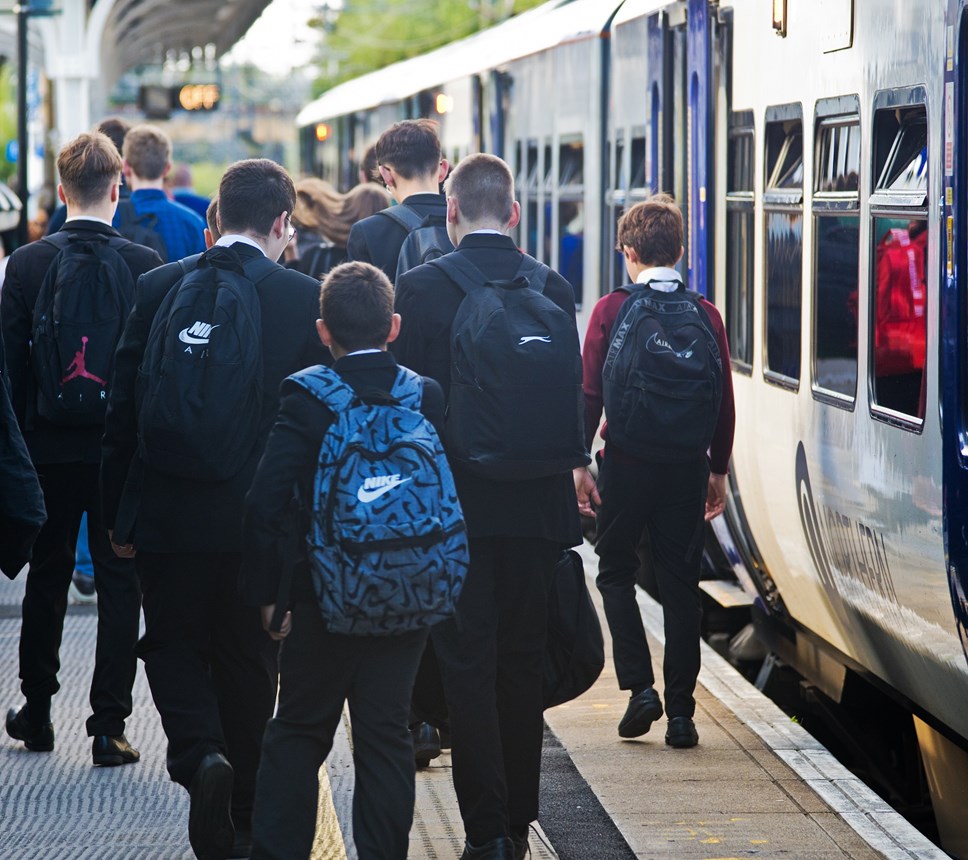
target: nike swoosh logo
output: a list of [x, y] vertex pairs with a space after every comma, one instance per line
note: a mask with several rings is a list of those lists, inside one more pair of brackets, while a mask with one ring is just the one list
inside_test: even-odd
[[409, 477], [376, 488], [372, 490], [367, 490], [362, 486], [358, 489], [357, 496], [358, 500], [363, 503], [369, 503], [373, 501], [391, 490], [412, 479]]
[[188, 328], [187, 328], [178, 333], [179, 340], [187, 344], [209, 344], [209, 338], [197, 338], [188, 334]]

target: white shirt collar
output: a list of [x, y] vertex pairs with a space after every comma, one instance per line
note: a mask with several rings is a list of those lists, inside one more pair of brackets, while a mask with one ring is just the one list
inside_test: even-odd
[[111, 222], [96, 216], [90, 215], [75, 215], [65, 220], [65, 224], [75, 221], [82, 220], [98, 222], [112, 228]]
[[466, 235], [488, 234], [501, 235], [505, 235], [505, 233], [499, 230], [488, 228], [478, 229]]
[[675, 269], [667, 267], [651, 267], [640, 272], [636, 279], [636, 283], [641, 284], [652, 282], [652, 288], [664, 292], [672, 292], [682, 285], [682, 280], [680, 275]]
[[370, 348], [353, 351], [355, 352], [346, 353], [345, 357], [356, 355], [368, 354], [375, 353], [379, 353], [385, 351], [378, 348]]
[[246, 244], [260, 251], [265, 256], [267, 256], [264, 250], [256, 241], [249, 237], [241, 234], [227, 234], [220, 237], [216, 242], [216, 246], [224, 247], [228, 247], [236, 243], [241, 243]]

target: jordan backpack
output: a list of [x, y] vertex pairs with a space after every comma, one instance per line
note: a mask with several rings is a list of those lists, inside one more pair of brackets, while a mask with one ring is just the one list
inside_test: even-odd
[[289, 377], [331, 410], [336, 417], [322, 441], [314, 481], [311, 522], [307, 539], [312, 579], [324, 620], [332, 633], [355, 635], [395, 635], [427, 627], [453, 615], [469, 563], [467, 533], [453, 478], [435, 429], [419, 411], [422, 395], [422, 377], [400, 367], [390, 393], [374, 391], [359, 394], [330, 369], [318, 365]]
[[121, 238], [59, 231], [41, 240], [59, 249], [43, 279], [33, 313], [31, 341], [31, 363], [36, 386], [36, 412], [47, 420], [62, 424], [101, 424], [104, 420], [114, 362], [114, 354], [130, 309], [134, 288], [132, 274], [117, 249], [127, 244]]

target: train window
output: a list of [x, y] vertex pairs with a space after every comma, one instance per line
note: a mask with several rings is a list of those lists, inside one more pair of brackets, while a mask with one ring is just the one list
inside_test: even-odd
[[817, 125], [815, 193], [813, 199], [814, 231], [813, 328], [814, 392], [835, 405], [851, 406], [856, 393], [857, 373], [859, 241], [860, 231], [859, 196], [860, 146], [860, 125], [857, 115], [820, 118]]
[[732, 361], [737, 369], [749, 372], [752, 364], [754, 219], [753, 166], [754, 136], [752, 111], [731, 114], [728, 142], [726, 212], [726, 318], [728, 339]]
[[646, 141], [644, 136], [632, 138], [631, 153], [630, 189], [642, 189], [643, 193], [648, 187], [646, 183]]
[[[764, 377], [769, 381], [792, 390], [799, 387], [801, 360], [802, 259], [803, 249], [803, 143], [802, 110], [799, 104], [767, 108], [764, 136], [765, 156], [764, 212], [766, 249], [763, 275], [765, 312]], [[728, 240], [749, 249], [748, 225], [743, 224], [742, 212], [753, 205], [751, 177], [744, 160], [746, 143], [739, 132], [743, 125], [737, 124], [736, 145], [730, 161], [730, 181], [751, 189], [745, 191], [739, 187], [726, 197], [734, 199], [733, 211], [737, 213], [733, 234]], [[730, 277], [742, 278], [750, 266], [737, 259], [735, 267], [729, 267]], [[752, 116], [747, 125], [752, 132]], [[752, 362], [752, 349], [746, 361]], [[752, 305], [750, 294], [746, 304]], [[747, 325], [750, 312], [747, 307]]]
[[626, 148], [624, 137], [619, 136], [615, 143], [613, 161], [611, 146], [606, 150], [608, 161], [606, 168], [606, 175], [609, 186], [606, 203], [606, 228], [603, 232], [603, 251], [602, 258], [603, 274], [601, 285], [604, 294], [610, 289], [625, 283], [625, 271], [622, 256], [613, 251], [616, 240], [616, 229], [618, 220], [624, 212], [627, 199], [626, 177], [623, 171]]
[[927, 119], [924, 104], [876, 111], [874, 121], [874, 174], [877, 178], [870, 200], [871, 220], [870, 346], [873, 414], [904, 426], [924, 419], [926, 390], [924, 382], [927, 330]]
[[558, 210], [558, 233], [557, 238], [558, 260], [558, 271], [573, 286], [576, 306], [581, 307], [583, 295], [584, 256], [583, 252], [584, 230], [583, 220], [584, 212], [584, 148], [581, 139], [561, 144], [559, 151]]
[[[515, 142], [514, 153], [514, 161], [513, 168], [515, 180], [516, 199], [524, 200], [525, 189], [527, 181], [526, 166], [524, 155], [523, 143], [519, 140]], [[514, 239], [515, 243], [518, 247], [523, 247], [522, 234], [522, 224], [519, 220], [519, 224], [512, 230], [511, 234]]]

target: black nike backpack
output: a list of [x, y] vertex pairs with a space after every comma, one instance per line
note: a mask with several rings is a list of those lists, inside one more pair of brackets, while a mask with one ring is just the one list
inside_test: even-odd
[[543, 294], [550, 269], [526, 254], [513, 281], [492, 281], [462, 255], [454, 253], [430, 262], [465, 293], [451, 327], [451, 379], [445, 422], [445, 439], [448, 456], [467, 470], [493, 480], [516, 481], [566, 473], [589, 462], [583, 428], [582, 366], [577, 328], [571, 316]]
[[405, 228], [409, 232], [400, 249], [394, 285], [400, 276], [411, 269], [439, 258], [455, 250], [446, 229], [446, 220], [443, 216], [431, 215], [423, 217], [405, 204], [401, 204], [382, 210], [379, 214], [388, 217]]
[[114, 365], [114, 354], [130, 309], [134, 286], [132, 273], [116, 248], [127, 244], [120, 238], [59, 231], [41, 240], [59, 249], [43, 279], [33, 313], [31, 340], [31, 364], [36, 386], [36, 405], [39, 416], [55, 423], [77, 425], [103, 424]]
[[248, 274], [232, 248], [214, 247], [200, 256], [196, 268], [183, 276], [168, 292], [152, 322], [137, 382], [139, 449], [145, 465], [168, 474], [194, 480], [217, 481], [230, 478], [245, 465], [258, 439], [262, 415], [263, 375], [261, 306], [256, 285], [278, 267], [266, 258], [250, 262]]
[[722, 371], [719, 347], [708, 316], [702, 307], [699, 294], [680, 286], [675, 292], [664, 292], [639, 284], [620, 288], [630, 293], [616, 318], [603, 368], [603, 394], [607, 440], [621, 450], [650, 461], [685, 462], [708, 451], [718, 420], [722, 389]]

